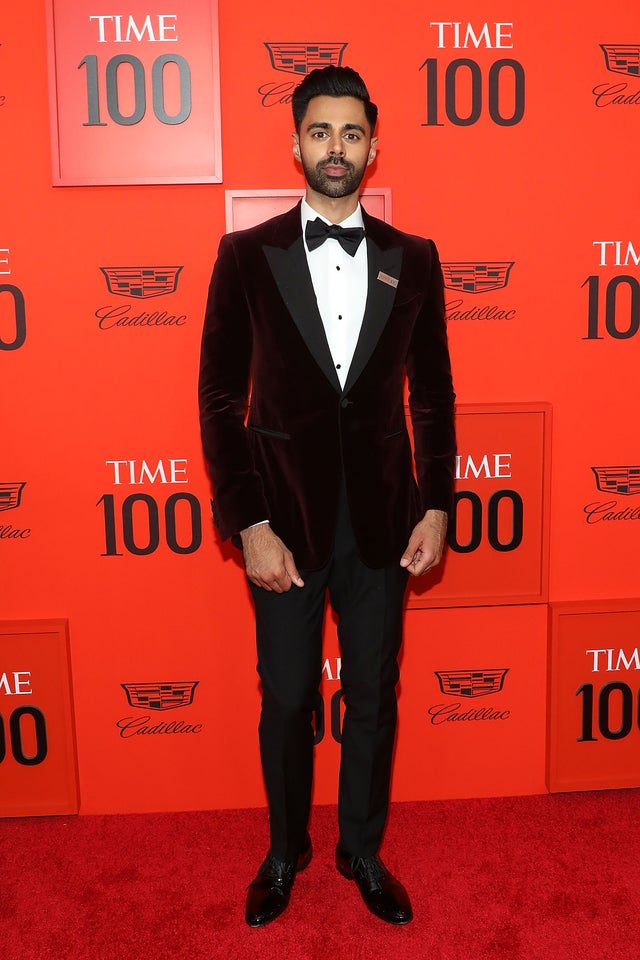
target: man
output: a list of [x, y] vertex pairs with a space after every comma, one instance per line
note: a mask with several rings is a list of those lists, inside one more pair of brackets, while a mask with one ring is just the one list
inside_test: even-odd
[[[263, 693], [259, 737], [270, 816], [270, 850], [247, 894], [246, 919], [251, 926], [263, 926], [286, 909], [296, 873], [310, 862], [309, 819], [313, 760], [312, 718], [322, 667], [321, 635], [326, 593], [338, 617], [345, 705], [339, 780], [337, 870], [356, 882], [367, 907], [386, 922], [402, 924], [413, 918], [408, 894], [377, 856], [387, 813], [394, 736], [402, 603], [408, 573], [418, 577], [440, 561], [452, 495], [454, 455], [453, 394], [445, 327], [442, 276], [434, 243], [404, 234], [367, 214], [358, 203], [358, 187], [376, 152], [376, 108], [356, 71], [332, 66], [311, 72], [293, 92], [293, 152], [306, 177], [306, 198], [290, 212], [222, 239], [209, 293], [202, 346], [200, 396], [203, 444], [214, 487], [214, 516], [221, 535], [240, 542], [256, 612], [258, 664]], [[402, 395], [407, 374], [418, 484], [414, 479]]]

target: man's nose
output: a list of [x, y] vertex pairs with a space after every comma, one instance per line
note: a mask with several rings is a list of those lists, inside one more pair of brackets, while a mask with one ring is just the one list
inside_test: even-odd
[[330, 141], [329, 148], [329, 153], [332, 155], [338, 155], [342, 156], [344, 153], [344, 145], [342, 141], [339, 137], [335, 137]]

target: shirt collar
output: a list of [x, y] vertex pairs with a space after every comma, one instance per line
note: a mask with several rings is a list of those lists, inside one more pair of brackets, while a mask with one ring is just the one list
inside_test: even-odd
[[[302, 228], [304, 233], [307, 221], [318, 218], [322, 220], [326, 223], [332, 223], [328, 219], [314, 210], [308, 203], [305, 198], [302, 198], [301, 209]], [[364, 227], [361, 204], [359, 202], [353, 213], [339, 224], [342, 227], [348, 228], [353, 227]]]

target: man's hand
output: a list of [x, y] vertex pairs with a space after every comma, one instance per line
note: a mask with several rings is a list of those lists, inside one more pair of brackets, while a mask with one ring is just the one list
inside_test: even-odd
[[242, 540], [244, 560], [247, 576], [255, 585], [269, 591], [280, 593], [289, 591], [293, 582], [298, 587], [303, 587], [304, 583], [296, 567], [292, 554], [270, 527], [267, 522], [241, 530], [240, 535]]
[[423, 519], [417, 524], [412, 532], [406, 549], [400, 561], [400, 565], [406, 568], [412, 576], [419, 576], [436, 566], [440, 562], [444, 548], [448, 517], [446, 512], [433, 509], [427, 511]]

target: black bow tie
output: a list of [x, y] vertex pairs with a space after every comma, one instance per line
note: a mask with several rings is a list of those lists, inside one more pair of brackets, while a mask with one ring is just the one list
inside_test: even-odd
[[322, 245], [327, 238], [332, 238], [338, 241], [347, 254], [354, 256], [364, 236], [364, 229], [360, 227], [344, 228], [334, 224], [328, 224], [319, 218], [306, 223], [305, 236], [308, 249], [312, 251]]

